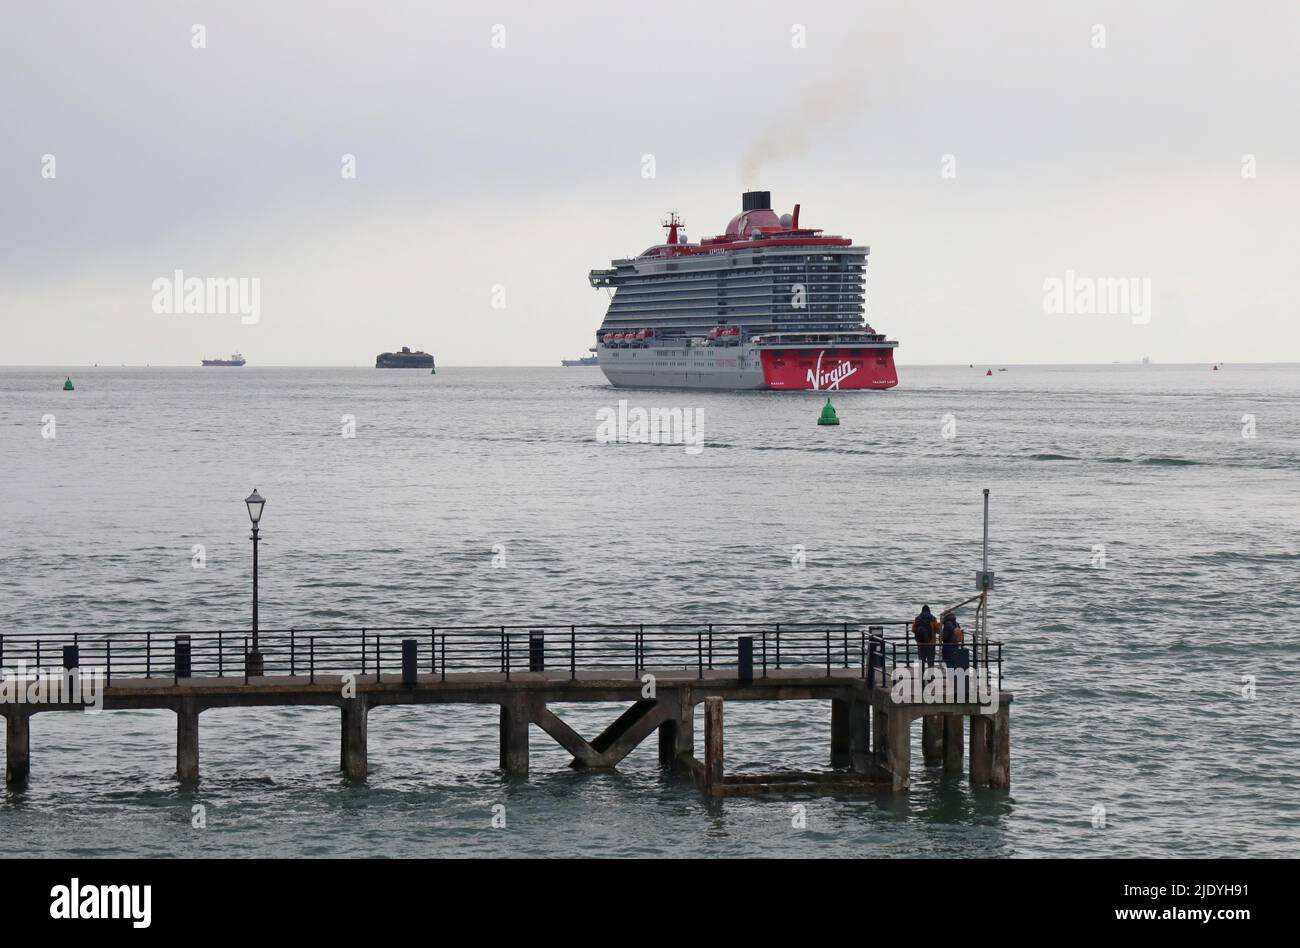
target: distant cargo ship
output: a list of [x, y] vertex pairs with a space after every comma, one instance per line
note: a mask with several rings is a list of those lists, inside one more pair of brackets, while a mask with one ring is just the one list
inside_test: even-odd
[[412, 351], [404, 345], [399, 352], [385, 352], [376, 357], [375, 368], [434, 368], [434, 356], [422, 351]]
[[574, 360], [562, 359], [560, 364], [564, 367], [595, 366], [599, 366], [599, 361], [598, 356], [594, 354], [598, 350], [594, 347], [588, 350], [594, 355], [584, 356]]
[[238, 353], [234, 353], [227, 359], [205, 359], [201, 360], [203, 366], [244, 366], [246, 363], [244, 357]]
[[633, 258], [615, 259], [609, 268], [590, 271], [590, 285], [612, 291], [612, 301], [596, 336], [599, 366], [613, 385], [675, 388], [808, 390], [885, 389], [898, 384], [893, 351], [898, 344], [864, 322], [864, 274], [869, 248], [800, 224], [800, 206], [779, 217], [771, 208], [770, 191], [752, 191], [742, 194], [742, 207], [722, 235], [689, 244], [675, 213], [664, 221], [668, 239]]

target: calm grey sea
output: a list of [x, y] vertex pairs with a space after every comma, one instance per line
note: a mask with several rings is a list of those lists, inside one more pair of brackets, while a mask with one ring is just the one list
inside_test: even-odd
[[[534, 729], [530, 779], [509, 782], [496, 773], [496, 711], [490, 708], [378, 709], [370, 715], [370, 779], [351, 785], [338, 775], [338, 712], [325, 709], [205, 711], [202, 720], [202, 783], [188, 791], [174, 783], [175, 716], [169, 713], [40, 714], [33, 719], [31, 783], [0, 800], [0, 831], [8, 854], [240, 856], [324, 855], [1043, 856], [1300, 856], [1300, 373], [1295, 366], [1011, 367], [988, 378], [982, 368], [901, 367], [898, 390], [834, 395], [842, 425], [818, 428], [818, 394], [614, 391], [596, 369], [246, 369], [108, 368], [0, 369], [0, 631], [231, 629], [247, 623], [250, 558], [244, 497], [255, 486], [265, 497], [261, 616], [264, 626], [907, 619], [918, 607], [967, 597], [979, 564], [981, 487], [992, 489], [992, 565], [999, 575], [990, 631], [1004, 642], [1012, 709], [1012, 792], [978, 791], [917, 763], [907, 796], [730, 799], [718, 806], [661, 774], [649, 740], [614, 773], [573, 772], [560, 748]], [[727, 713], [729, 769], [817, 768], [829, 762], [829, 708], [731, 703]], [[596, 443], [597, 412], [626, 398], [630, 406], [699, 408], [707, 447]], [[572, 712], [580, 731], [604, 725], [614, 708]], [[192, 804], [206, 806], [207, 829], [191, 828]], [[806, 806], [807, 828], [792, 827], [792, 801]], [[506, 804], [507, 828], [490, 828], [495, 803]], [[206, 568], [192, 568], [192, 545], [206, 547]], [[792, 568], [794, 546], [806, 548], [806, 569]], [[345, 415], [355, 416], [355, 438], [341, 436]]]

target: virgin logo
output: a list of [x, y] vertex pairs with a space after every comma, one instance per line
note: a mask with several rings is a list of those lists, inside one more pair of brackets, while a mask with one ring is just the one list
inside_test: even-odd
[[847, 361], [840, 361], [832, 368], [827, 371], [823, 372], [822, 365], [825, 351], [819, 351], [816, 369], [808, 371], [806, 376], [809, 386], [814, 390], [837, 390], [841, 381], [858, 371]]

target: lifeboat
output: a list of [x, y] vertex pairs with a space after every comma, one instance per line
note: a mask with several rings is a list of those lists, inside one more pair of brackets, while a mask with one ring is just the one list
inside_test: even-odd
[[612, 342], [615, 334], [610, 332], [605, 332], [602, 337], [602, 341], [607, 344]]

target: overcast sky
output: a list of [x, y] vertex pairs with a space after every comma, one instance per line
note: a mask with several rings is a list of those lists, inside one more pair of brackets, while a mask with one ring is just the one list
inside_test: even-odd
[[[778, 213], [801, 201], [803, 222], [869, 245], [868, 321], [900, 342], [900, 363], [1180, 361], [1300, 361], [1300, 122], [1300, 5], [1292, 2], [971, 2], [474, 4], [463, 14], [426, 2], [5, 2], [0, 42], [0, 364], [190, 364], [239, 349], [253, 365], [371, 365], [377, 352], [406, 345], [434, 352], [441, 365], [538, 365], [584, 352], [608, 302], [587, 284], [587, 271], [661, 240], [660, 217], [676, 208], [692, 240], [722, 231], [746, 186], [771, 190]], [[189, 276], [259, 279], [261, 321], [246, 326], [237, 315], [156, 314], [152, 282], [179, 269]], [[1045, 313], [1045, 279], [1079, 277], [1150, 279], [1151, 318]], [[341, 175], [342, 155], [356, 155], [356, 178]], [[194, 24], [203, 25], [206, 48], [194, 48]]]

